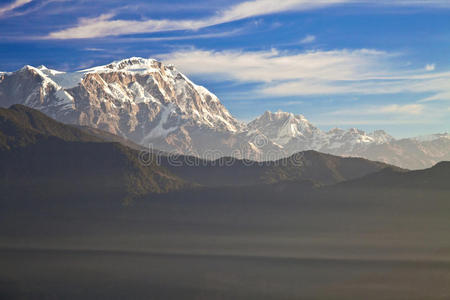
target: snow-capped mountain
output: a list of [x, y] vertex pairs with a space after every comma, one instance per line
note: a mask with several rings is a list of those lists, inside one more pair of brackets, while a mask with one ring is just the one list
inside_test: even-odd
[[275, 113], [268, 111], [266, 111], [263, 115], [257, 118], [248, 124], [248, 128], [252, 130], [258, 130], [272, 141], [283, 147], [290, 143], [294, 140], [297, 141], [305, 147], [304, 151], [311, 146], [311, 142], [321, 136], [322, 132], [308, 121], [304, 116], [280, 111]]
[[210, 150], [220, 151], [224, 155], [231, 155], [235, 149], [241, 149], [244, 156], [257, 159], [260, 151], [249, 140], [248, 133], [242, 134], [245, 125], [232, 117], [216, 96], [203, 87], [195, 84], [171, 65], [165, 65], [155, 60], [134, 57], [106, 65], [71, 73], [67, 73], [49, 69], [44, 66], [38, 67], [27, 66], [16, 72], [2, 75], [0, 83], [0, 104], [5, 107], [15, 104], [23, 104], [39, 110], [56, 119], [66, 123], [82, 125], [98, 128], [130, 139], [145, 146], [150, 145], [161, 150], [204, 156], [212, 155]]
[[129, 139], [142, 145], [165, 151], [198, 156], [212, 159], [225, 156], [262, 160], [282, 158], [304, 150], [314, 150], [344, 156], [358, 156], [395, 164], [407, 168], [426, 168], [441, 160], [450, 159], [450, 139], [448, 134], [401, 140], [396, 140], [382, 130], [369, 133], [356, 129], [345, 130], [335, 129], [325, 132], [311, 124], [304, 116], [283, 112], [267, 112], [248, 124], [241, 123], [233, 117], [216, 96], [205, 88], [195, 84], [173, 66], [164, 64], [156, 60], [135, 57], [88, 69], [69, 73], [49, 69], [44, 66], [36, 67], [26, 66], [16, 72], [0, 74], [0, 106], [7, 107], [13, 104], [23, 104], [39, 110], [57, 120], [67, 123], [98, 128]]
[[354, 128], [346, 130], [336, 128], [326, 132], [322, 131], [309, 122], [304, 116], [280, 111], [273, 113], [268, 111], [248, 124], [249, 128], [260, 132], [281, 147], [281, 152], [290, 154], [305, 150], [313, 150], [336, 155], [361, 157], [384, 162], [409, 169], [418, 169], [430, 167], [443, 160], [450, 160], [450, 134], [438, 134], [414, 138], [396, 140], [384, 131], [380, 130], [369, 133]]
[[297, 151], [310, 150], [315, 150], [323, 152], [331, 152], [350, 153], [368, 145], [385, 143], [394, 139], [383, 131], [376, 131], [372, 133], [366, 133], [355, 128], [344, 130], [336, 128], [327, 132], [322, 131], [309, 122], [304, 116], [280, 111], [273, 113], [267, 110], [264, 114], [248, 124], [249, 128], [259, 131], [266, 136], [272, 141], [279, 145], [286, 151], [290, 153]]
[[[67, 121], [101, 128], [117, 134], [130, 135], [136, 140], [141, 142], [152, 137], [163, 136], [185, 120], [204, 126], [234, 132], [240, 129], [241, 124], [233, 118], [216, 97], [203, 87], [194, 84], [172, 66], [165, 66], [156, 60], [137, 58], [131, 58], [107, 65], [72, 73], [66, 73], [48, 69], [44, 66], [37, 68], [26, 66], [17, 72], [5, 76], [0, 87], [1, 91], [2, 103], [9, 101], [14, 102], [18, 99], [23, 99], [23, 104], [42, 110], [57, 119], [63, 118]], [[155, 119], [160, 119], [159, 124], [154, 124]]]

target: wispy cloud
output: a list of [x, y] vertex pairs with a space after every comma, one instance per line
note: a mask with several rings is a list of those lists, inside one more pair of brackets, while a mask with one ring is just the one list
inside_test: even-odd
[[260, 83], [256, 91], [250, 91], [253, 95], [282, 97], [291, 96], [354, 94], [365, 95], [409, 93], [421, 94], [426, 93], [430, 94], [426, 101], [441, 100], [450, 100], [450, 73], [429, 73], [423, 69], [412, 70], [397, 69], [394, 61], [399, 55], [371, 49], [322, 51], [310, 51], [297, 53], [281, 52], [276, 50], [256, 52], [232, 51], [207, 51], [195, 49], [177, 51], [159, 56], [163, 60], [174, 64], [187, 73], [234, 80], [241, 82], [247, 82]]
[[428, 71], [434, 71], [436, 66], [434, 65], [436, 64], [428, 64], [425, 66], [425, 70]]
[[[374, 126], [374, 125], [378, 126], [395, 125], [395, 126], [402, 125], [427, 125], [431, 124], [436, 123], [436, 120], [421, 118], [416, 119], [409, 116], [401, 117], [397, 117], [389, 119], [383, 118], [383, 116], [373, 119], [367, 119], [351, 120], [346, 116], [342, 119], [338, 119], [330, 120], [329, 118], [321, 119], [314, 120], [314, 124], [320, 126], [362, 126], [367, 125]], [[410, 134], [408, 134], [404, 137], [410, 137]], [[439, 119], [438, 123], [441, 122]], [[357, 110], [361, 110], [360, 108]]]
[[85, 51], [98, 52], [102, 52], [106, 50], [102, 48], [98, 48], [88, 47], [89, 48], [84, 48]]
[[[292, 11], [303, 11], [322, 8], [332, 5], [354, 3], [397, 6], [419, 5], [424, 6], [431, 6], [450, 7], [450, 5], [447, 0], [399, 0], [395, 1], [355, 0], [285, 0], [281, 1], [265, 0], [252, 0], [243, 2], [221, 10], [209, 17], [198, 19], [156, 19], [134, 20], [127, 20], [116, 18], [117, 14], [113, 12], [108, 13], [92, 18], [83, 18], [79, 19], [77, 24], [69, 28], [49, 33], [45, 38], [52, 39], [84, 39], [132, 34], [147, 33], [182, 30], [196, 30], [207, 27], [231, 22], [253, 17], [285, 12]], [[308, 41], [313, 37], [309, 37]]]
[[[354, 126], [365, 125], [372, 126], [376, 125], [376, 127], [390, 125], [412, 125], [414, 126], [421, 125], [425, 126], [436, 125], [442, 130], [442, 125], [447, 123], [448, 117], [448, 112], [440, 106], [425, 105], [416, 103], [394, 104], [379, 105], [373, 104], [371, 105], [359, 103], [350, 107], [340, 108], [330, 111], [325, 111], [318, 114], [315, 119], [314, 123], [321, 126]], [[410, 136], [410, 130], [404, 136]]]
[[316, 41], [316, 37], [313, 35], [307, 35], [307, 36], [300, 40], [300, 44], [305, 44], [314, 43], [312, 42]]
[[431, 96], [425, 98], [419, 101], [422, 102], [430, 102], [435, 101], [450, 100], [450, 91], [442, 91], [444, 92], [437, 93]]
[[352, 80], [369, 79], [375, 76], [382, 76], [376, 72], [379, 68], [379, 62], [389, 56], [386, 52], [368, 49], [352, 50], [312, 51], [297, 53], [284, 52], [274, 49], [267, 51], [252, 52], [236, 51], [211, 51], [195, 49], [188, 49], [160, 55], [157, 57], [175, 64], [187, 73], [194, 74], [217, 74], [227, 78], [251, 82], [272, 82], [298, 79], [333, 80]]
[[382, 115], [390, 114], [403, 115], [419, 115], [423, 113], [425, 109], [425, 105], [414, 103], [412, 104], [402, 104], [404, 105], [396, 104], [376, 106], [371, 106], [359, 107], [356, 109], [345, 109], [334, 111], [327, 114], [331, 115], [341, 115], [350, 116], [355, 115], [359, 116]]
[[94, 18], [81, 18], [76, 26], [63, 30], [50, 33], [46, 38], [55, 39], [83, 39], [110, 36], [116, 36], [128, 34], [147, 33], [180, 30], [195, 30], [215, 25], [227, 23], [252, 17], [282, 12], [290, 10], [308, 10], [322, 7], [330, 5], [349, 2], [351, 0], [285, 0], [281, 2], [275, 2], [271, 0], [255, 0], [244, 2], [223, 10], [210, 17], [202, 19], [195, 19], [175, 20], [163, 19], [159, 20], [153, 19], [149, 19], [140, 21], [134, 20], [127, 20], [113, 19], [117, 16], [113, 13], [104, 14]]
[[69, 2], [72, 0], [43, 0], [39, 1], [31, 0], [28, 2], [33, 2], [33, 5], [24, 10], [16, 11], [8, 13], [8, 17], [15, 17], [27, 15], [31, 14], [38, 11], [40, 15], [49, 14], [56, 14], [67, 13], [75, 7], [69, 7], [65, 6], [64, 9], [55, 10], [53, 9], [48, 9], [42, 10], [51, 4]]
[[245, 28], [239, 28], [234, 30], [221, 32], [215, 32], [199, 34], [185, 35], [170, 36], [158, 37], [146, 37], [132, 38], [134, 37], [127, 38], [123, 38], [119, 41], [124, 42], [136, 42], [159, 41], [171, 41], [188, 40], [205, 39], [218, 38], [235, 36], [240, 34], [245, 31]]
[[16, 0], [12, 2], [3, 6], [0, 6], [0, 17], [1, 17], [9, 12], [10, 12], [29, 3], [30, 3], [34, 0]]

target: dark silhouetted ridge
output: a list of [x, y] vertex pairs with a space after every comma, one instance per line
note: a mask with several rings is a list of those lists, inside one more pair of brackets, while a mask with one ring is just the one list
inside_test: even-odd
[[74, 193], [79, 195], [96, 194], [123, 198], [154, 193], [160, 193], [175, 190], [189, 186], [186, 182], [155, 163], [145, 166], [139, 161], [139, 152], [129, 148], [119, 143], [106, 142], [102, 139], [76, 127], [60, 123], [35, 110], [19, 105], [15, 105], [7, 109], [0, 109], [0, 184], [5, 198], [10, 190], [46, 197], [62, 196]]

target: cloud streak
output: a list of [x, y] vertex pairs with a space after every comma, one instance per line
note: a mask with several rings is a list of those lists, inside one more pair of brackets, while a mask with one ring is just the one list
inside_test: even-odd
[[[427, 6], [450, 7], [450, 5], [447, 0], [430, 0], [426, 1], [420, 0], [377, 1], [373, 0], [285, 0], [281, 1], [265, 0], [253, 0], [243, 2], [219, 11], [211, 16], [201, 19], [183, 19], [179, 20], [165, 19], [125, 20], [117, 19], [115, 13], [108, 13], [92, 18], [83, 18], [79, 19], [77, 24], [69, 28], [49, 33], [45, 38], [50, 39], [87, 39], [111, 36], [117, 36], [133, 34], [161, 32], [183, 30], [194, 30], [245, 19], [253, 17], [286, 12], [291, 11], [304, 11], [323, 8], [334, 5], [353, 3], [394, 6]], [[306, 42], [310, 42], [312, 36], [307, 38]], [[19, 0], [15, 2], [31, 1], [32, 0]]]
[[30, 3], [34, 0], [16, 0], [11, 3], [0, 7], [0, 17], [1, 17], [10, 12], [29, 3]]
[[351, 50], [311, 51], [298, 53], [282, 52], [277, 50], [254, 52], [232, 51], [209, 51], [194, 49], [177, 51], [158, 56], [163, 60], [176, 65], [183, 71], [189, 74], [221, 79], [234, 80], [243, 83], [257, 83], [259, 88], [249, 93], [263, 97], [275, 97], [323, 95], [341, 95], [345, 94], [368, 95], [397, 94], [403, 93], [430, 94], [423, 102], [443, 100], [450, 100], [450, 73], [430, 73], [423, 69], [413, 70], [397, 70], [393, 61], [399, 55], [380, 51], [367, 49]]
[[236, 51], [210, 51], [194, 49], [178, 51], [157, 56], [178, 66], [186, 72], [192, 74], [215, 74], [227, 78], [250, 82], [272, 82], [299, 79], [322, 80], [349, 80], [370, 79], [376, 76], [382, 76], [375, 71], [379, 68], [379, 61], [385, 59], [390, 56], [386, 52], [367, 49], [353, 50], [311, 51], [299, 53], [289, 53], [273, 49], [269, 51], [250, 52]]
[[340, 110], [329, 113], [329, 115], [362, 116], [371, 116], [391, 114], [400, 115], [418, 115], [422, 114], [425, 109], [425, 106], [421, 104], [406, 104], [402, 105], [398, 104], [390, 104], [392, 105], [372, 106], [368, 106], [363, 108], [359, 107], [358, 109], [348, 109]]
[[300, 42], [300, 44], [309, 44], [314, 42], [315, 40], [316, 42], [316, 37], [313, 35], [307, 35], [307, 36], [303, 38]]
[[221, 11], [210, 17], [197, 20], [175, 20], [163, 19], [161, 20], [149, 19], [141, 21], [113, 19], [117, 16], [114, 13], [104, 14], [94, 18], [81, 18], [76, 26], [59, 31], [50, 33], [46, 38], [51, 39], [85, 39], [109, 36], [117, 36], [129, 34], [148, 33], [181, 30], [197, 30], [201, 28], [227, 23], [252, 17], [294, 10], [298, 11], [314, 9], [331, 5], [349, 2], [351, 0], [285, 0], [281, 2], [275, 2], [271, 0], [255, 0], [241, 3]]

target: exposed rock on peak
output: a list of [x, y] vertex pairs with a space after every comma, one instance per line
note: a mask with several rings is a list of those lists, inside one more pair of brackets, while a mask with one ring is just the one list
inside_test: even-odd
[[[220, 151], [225, 155], [231, 155], [237, 147], [251, 148], [249, 141], [236, 138], [235, 133], [241, 132], [245, 125], [233, 118], [216, 96], [203, 87], [195, 84], [173, 66], [167, 66], [153, 59], [133, 57], [101, 66], [81, 71], [68, 73], [49, 69], [45, 67], [35, 68], [29, 65], [16, 72], [6, 75], [0, 85], [0, 106], [7, 107], [16, 103], [23, 104], [40, 110], [59, 121], [102, 129], [130, 139], [138, 143], [165, 150], [202, 156], [203, 152], [210, 150], [211, 145], [217, 144], [219, 148], [214, 150]], [[208, 148], [198, 146], [208, 144]], [[251, 157], [256, 151], [250, 151]]]

